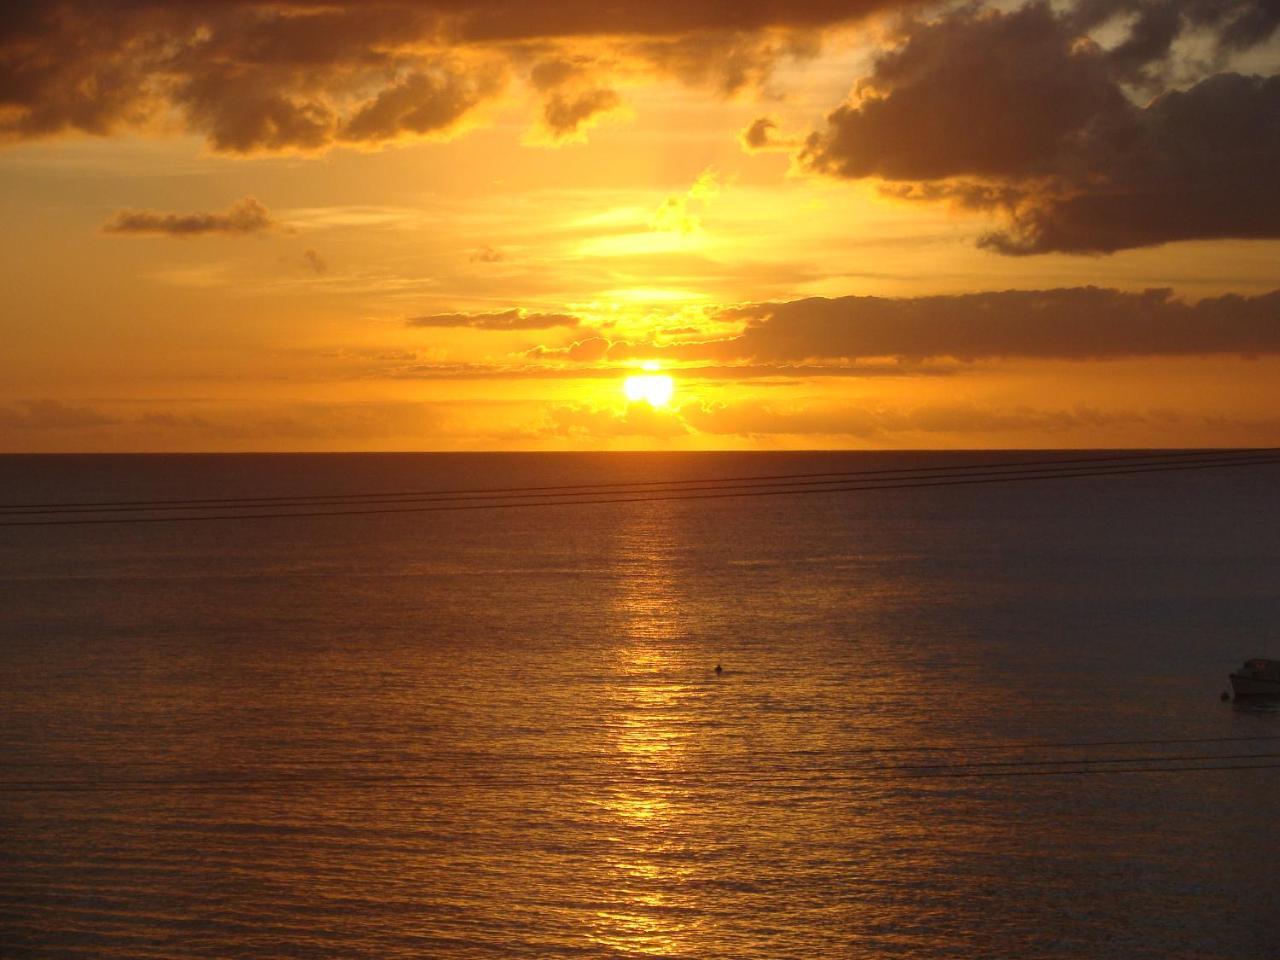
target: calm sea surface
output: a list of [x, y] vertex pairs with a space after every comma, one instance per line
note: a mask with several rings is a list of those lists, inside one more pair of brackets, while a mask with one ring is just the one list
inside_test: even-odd
[[[164, 525], [0, 529], [0, 884], [0, 957], [125, 958], [687, 957], [692, 958], [1239, 958], [1280, 956], [1280, 769], [1099, 774], [1108, 767], [1182, 766], [1280, 754], [1280, 712], [1219, 702], [1229, 671], [1250, 655], [1280, 656], [1280, 466], [1244, 470], [848, 494]], [[0, 502], [290, 495], [733, 476], [1010, 460], [1009, 454], [712, 454], [702, 455], [446, 455], [0, 458]], [[991, 776], [1051, 769], [1067, 775]], [[1013, 766], [1050, 759], [1075, 766]]]

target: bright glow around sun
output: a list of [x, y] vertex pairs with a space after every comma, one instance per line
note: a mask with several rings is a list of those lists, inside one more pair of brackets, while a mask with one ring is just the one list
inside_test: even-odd
[[630, 402], [645, 402], [655, 408], [668, 406], [674, 392], [674, 382], [671, 376], [661, 374], [647, 373], [626, 377], [623, 386], [624, 392]]

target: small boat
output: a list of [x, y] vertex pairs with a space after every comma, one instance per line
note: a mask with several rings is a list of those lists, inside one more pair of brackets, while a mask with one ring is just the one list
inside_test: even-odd
[[1231, 674], [1230, 679], [1234, 695], [1239, 698], [1267, 696], [1280, 698], [1280, 661], [1261, 658], [1254, 658], [1246, 661], [1240, 670]]

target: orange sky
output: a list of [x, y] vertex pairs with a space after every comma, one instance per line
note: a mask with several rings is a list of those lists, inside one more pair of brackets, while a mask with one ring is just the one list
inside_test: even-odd
[[[1173, 1], [969, 6], [814, 0], [725, 3], [453, 2], [19, 3], [0, 36], [0, 451], [57, 451], [1101, 447], [1280, 444], [1280, 50], [1275, 15], [1262, 0], [1214, 0], [1192, 13]], [[628, 399], [622, 383], [646, 363], [675, 382], [668, 404]]]

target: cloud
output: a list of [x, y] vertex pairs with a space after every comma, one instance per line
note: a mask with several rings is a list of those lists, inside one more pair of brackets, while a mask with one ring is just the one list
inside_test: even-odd
[[[756, 303], [721, 308], [707, 315], [708, 326], [673, 339], [624, 339], [587, 326], [575, 340], [563, 345], [538, 345], [524, 351], [526, 366], [419, 367], [416, 376], [573, 376], [618, 375], [620, 366], [640, 360], [664, 360], [679, 364], [681, 373], [716, 379], [903, 376], [945, 376], [957, 372], [957, 364], [1016, 359], [1079, 361], [1153, 357], [1226, 356], [1251, 357], [1280, 354], [1280, 290], [1258, 295], [1226, 294], [1193, 302], [1179, 299], [1167, 288], [1135, 292], [1089, 286], [1040, 290], [1012, 290], [918, 297], [853, 296]], [[465, 327], [494, 330], [527, 330], [580, 326], [576, 315], [527, 313], [514, 309], [489, 314], [448, 314], [407, 321], [414, 326]]]
[[[776, 384], [820, 377], [860, 378], [945, 377], [956, 373], [954, 366], [879, 361], [852, 363], [761, 363], [687, 364], [671, 367], [671, 372], [684, 379], [744, 382], [766, 380]], [[597, 365], [584, 361], [582, 365], [474, 363], [446, 362], [422, 363], [410, 355], [375, 358], [396, 362], [391, 366], [380, 364], [362, 372], [395, 379], [437, 381], [528, 380], [619, 380], [635, 371], [635, 365]], [[526, 354], [530, 359], [541, 360], [564, 355], [544, 348], [536, 348]], [[653, 356], [658, 351], [650, 350], [646, 355]]]
[[916, 360], [945, 357], [966, 361], [1021, 358], [1076, 361], [1133, 357], [1280, 354], [1280, 291], [1256, 296], [1226, 295], [1189, 303], [1175, 299], [1167, 289], [1136, 293], [1092, 287], [1038, 291], [1008, 291], [912, 298], [849, 297], [757, 304], [723, 311], [721, 319], [742, 322], [741, 333], [729, 338], [649, 349], [649, 354], [684, 359], [746, 360], [781, 363], [834, 357], [849, 361], [861, 358], [898, 357]]
[[[1128, 35], [1106, 53], [1115, 74], [1131, 81], [1153, 80], [1168, 67], [1166, 63], [1177, 40], [1187, 33], [1207, 33], [1213, 42], [1217, 59], [1236, 51], [1246, 50], [1270, 39], [1280, 26], [1280, 7], [1271, 0], [1200, 0], [1188, 3], [1183, 0], [1080, 0], [1066, 13], [1070, 28], [1079, 33], [1128, 20]], [[1149, 74], [1154, 66], [1156, 77]]]
[[500, 52], [452, 51], [443, 39], [445, 13], [440, 4], [403, 2], [373, 5], [308, 1], [216, 4], [139, 0], [117, 5], [65, 0], [46, 4], [21, 4], [26, 14], [0, 37], [0, 139], [25, 139], [74, 131], [98, 135], [172, 127], [174, 119], [190, 131], [203, 133], [216, 151], [239, 153], [322, 150], [338, 143], [375, 145], [408, 136], [447, 136], [457, 131], [476, 106], [501, 92], [506, 60]]
[[484, 245], [473, 252], [470, 258], [470, 262], [475, 263], [496, 263], [501, 262], [506, 259], [505, 255], [501, 250], [489, 245]]
[[234, 203], [223, 213], [197, 213], [179, 214], [154, 211], [118, 211], [101, 228], [104, 233], [187, 237], [213, 234], [234, 235], [248, 235], [281, 228], [281, 224], [272, 218], [267, 209], [255, 197], [247, 196]]
[[561, 141], [572, 138], [586, 126], [608, 113], [617, 109], [621, 104], [621, 99], [615, 90], [604, 88], [598, 88], [574, 94], [554, 93], [544, 102], [543, 119], [545, 126], [554, 139]]
[[0, 428], [6, 429], [41, 430], [71, 430], [112, 426], [118, 424], [119, 420], [88, 406], [67, 403], [51, 399], [24, 400], [12, 406], [0, 406]]
[[538, 345], [525, 352], [525, 356], [535, 359], [566, 359], [579, 363], [595, 363], [606, 359], [614, 345], [608, 338], [601, 336], [590, 336], [580, 340], [576, 340], [567, 346], [553, 347]]
[[[890, 194], [908, 199], [941, 200], [1002, 214], [1008, 226], [985, 235], [980, 244], [999, 253], [1101, 253], [1186, 239], [1280, 237], [1280, 184], [1273, 171], [1280, 167], [1280, 78], [1224, 73], [1204, 78], [1186, 90], [1168, 90], [1143, 107], [1132, 102], [1122, 84], [1140, 77], [1153, 81], [1178, 36], [1193, 26], [1217, 31], [1219, 45], [1246, 46], [1268, 35], [1276, 23], [1273, 11], [1244, 1], [1179, 6], [1092, 2], [1059, 14], [1046, 3], [1032, 3], [1006, 13], [967, 6], [930, 21], [910, 21], [899, 46], [881, 54], [855, 88], [854, 97], [829, 115], [825, 129], [809, 136], [798, 160], [804, 168], [834, 177], [891, 181]], [[1080, 35], [1081, 26], [1105, 25], [1124, 13], [1136, 13], [1125, 39], [1108, 49]]]
[[539, 330], [560, 327], [575, 327], [581, 322], [577, 316], [565, 314], [527, 313], [519, 308], [502, 312], [471, 314], [445, 314], [415, 317], [406, 320], [406, 325], [414, 327], [463, 328], [497, 331]]
[[385, 88], [373, 99], [365, 104], [343, 127], [340, 136], [343, 141], [377, 143], [393, 139], [404, 133], [421, 135], [448, 133], [479, 104], [497, 94], [505, 82], [505, 73], [497, 66], [490, 65], [469, 71], [459, 66], [438, 69], [432, 72], [415, 72], [393, 86]]
[[567, 350], [567, 355], [570, 360], [583, 363], [597, 362], [606, 356], [611, 346], [610, 340], [599, 337], [590, 337], [583, 340], [574, 342]]
[[748, 91], [771, 95], [770, 84], [776, 65], [785, 59], [804, 60], [816, 56], [821, 47], [819, 31], [801, 22], [784, 20], [764, 28], [747, 29], [744, 25], [708, 29], [682, 36], [637, 41], [626, 46], [629, 52], [664, 73], [674, 76], [689, 86], [711, 87], [727, 98]]
[[724, 403], [691, 400], [676, 408], [656, 409], [640, 402], [621, 408], [601, 408], [583, 405], [557, 405], [548, 409], [545, 432], [555, 435], [601, 439], [632, 437], [670, 439], [693, 435], [744, 437], [826, 437], [883, 442], [956, 436], [1026, 436], [1040, 438], [1082, 431], [1093, 433], [1138, 425], [1167, 427], [1179, 417], [1142, 411], [1108, 410], [1085, 405], [1065, 408], [1049, 408], [1021, 405], [996, 407], [964, 402], [911, 405], [860, 404], [783, 405], [754, 399]]
[[1165, 93], [1145, 108], [1132, 126], [1103, 128], [1084, 139], [1075, 152], [1086, 173], [1080, 176], [1062, 175], [1049, 193], [1032, 193], [1009, 206], [1009, 228], [984, 235], [979, 244], [1000, 253], [1021, 255], [1057, 251], [1093, 254], [1180, 240], [1232, 238], [1280, 238], [1280, 88], [1280, 76], [1264, 78], [1221, 73], [1187, 90]]
[[779, 124], [773, 117], [759, 117], [740, 132], [739, 141], [747, 152], [762, 152], [772, 150], [789, 150], [798, 146], [802, 143], [794, 137], [778, 136]]
[[535, 144], [553, 145], [584, 140], [585, 130], [609, 114], [619, 111], [623, 103], [617, 92], [599, 81], [600, 68], [590, 59], [559, 56], [539, 61], [530, 69], [529, 79], [531, 86], [543, 95], [542, 104], [541, 129], [528, 141]]
[[[507, 0], [263, 0], [253, 3], [210, 3], [205, 0], [131, 0], [123, 4], [91, 0], [18, 0], [7, 5], [0, 33], [0, 139], [21, 140], [75, 131], [99, 136], [180, 126], [206, 136], [214, 150], [236, 153], [322, 150], [340, 143], [374, 146], [407, 137], [455, 135], [482, 104], [499, 96], [511, 64], [532, 50], [572, 45], [583, 38], [695, 83], [717, 82], [729, 91], [758, 80], [770, 57], [800, 54], [799, 41], [768, 39], [780, 30], [784, 37], [866, 17], [902, 0], [754, 0], [733, 4], [710, 0], [616, 4], [582, 0], [514, 4]], [[551, 97], [547, 118], [553, 129], [578, 128], [610, 107], [611, 91], [597, 83], [593, 88]]]
[[559, 435], [600, 438], [638, 436], [661, 438], [671, 438], [691, 433], [690, 428], [675, 411], [654, 408], [645, 402], [630, 403], [622, 410], [600, 409], [587, 406], [566, 405], [554, 406], [548, 412], [549, 432]]
[[798, 435], [838, 436], [868, 440], [902, 435], [997, 434], [1027, 432], [1039, 435], [1061, 433], [1083, 428], [1094, 429], [1145, 422], [1148, 418], [1144, 413], [1099, 410], [1095, 408], [1049, 409], [1027, 407], [995, 408], [966, 403], [927, 404], [915, 407], [899, 407], [876, 405], [795, 408], [781, 407], [758, 401], [746, 401], [729, 404], [688, 404], [680, 409], [681, 419], [700, 433], [743, 436]]
[[554, 2], [512, 4], [503, 0], [450, 0], [422, 5], [462, 12], [452, 21], [455, 34], [471, 41], [581, 36], [631, 36], [672, 37], [708, 31], [757, 31], [772, 27], [812, 28], [855, 20], [896, 5], [874, 0], [740, 0], [731, 4], [720, 0], [651, 0], [645, 3], [603, 3], [598, 0], [558, 0]]
[[328, 270], [328, 264], [316, 250], [312, 249], [306, 249], [303, 253], [302, 257], [305, 264], [315, 273], [319, 275], [325, 274]]
[[877, 176], [893, 180], [919, 180], [961, 175], [1030, 175], [1044, 172], [1045, 160], [1057, 156], [1066, 141], [1095, 119], [1125, 110], [1125, 96], [1108, 77], [1100, 50], [1092, 45], [1075, 44], [1049, 6], [1037, 4], [1006, 14], [967, 8], [937, 21], [915, 25], [903, 46], [881, 55], [870, 75], [857, 83], [855, 101], [838, 107], [828, 118], [827, 132], [811, 136], [800, 159], [815, 170], [850, 178]]

